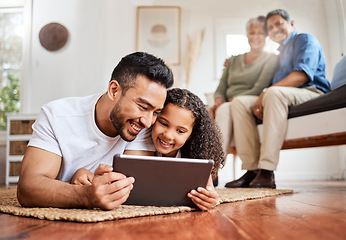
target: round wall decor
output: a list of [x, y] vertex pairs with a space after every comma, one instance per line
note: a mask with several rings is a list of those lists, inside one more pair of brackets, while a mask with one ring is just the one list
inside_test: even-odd
[[42, 28], [39, 33], [39, 39], [42, 46], [49, 51], [54, 51], [58, 50], [63, 47], [66, 43], [68, 38], [68, 30], [62, 25], [58, 23], [54, 22], [48, 24], [43, 27]]

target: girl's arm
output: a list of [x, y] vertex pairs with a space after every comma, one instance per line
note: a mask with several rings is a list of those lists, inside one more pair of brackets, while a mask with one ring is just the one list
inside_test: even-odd
[[71, 181], [71, 184], [84, 185], [92, 185], [92, 182], [94, 178], [94, 174], [86, 169], [84, 168], [79, 168], [81, 169], [77, 170], [73, 177]]

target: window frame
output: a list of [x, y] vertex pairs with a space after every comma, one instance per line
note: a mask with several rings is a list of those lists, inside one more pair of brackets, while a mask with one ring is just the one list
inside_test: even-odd
[[[22, 51], [22, 60], [20, 70], [19, 69], [20, 75], [20, 106], [19, 113], [27, 112], [28, 106], [26, 105], [30, 90], [29, 89], [29, 81], [28, 81], [30, 74], [30, 70], [31, 66], [30, 64], [31, 52], [30, 48], [31, 44], [32, 26], [32, 0], [0, 0], [0, 8], [7, 8], [12, 9], [19, 8], [23, 8], [23, 17], [24, 33]], [[6, 130], [0, 130], [0, 145], [5, 144], [6, 136]]]

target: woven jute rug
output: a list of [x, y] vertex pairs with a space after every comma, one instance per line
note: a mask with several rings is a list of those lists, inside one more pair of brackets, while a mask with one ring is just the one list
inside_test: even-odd
[[[60, 220], [80, 222], [96, 222], [110, 220], [114, 220], [137, 217], [159, 215], [195, 211], [196, 209], [184, 206], [166, 207], [142, 206], [138, 206], [122, 205], [115, 209], [110, 211], [105, 211], [98, 209], [72, 209], [50, 208], [25, 208], [20, 206], [16, 196], [16, 188], [10, 189], [0, 189], [0, 212], [21, 216], [33, 217], [41, 219], [54, 220]], [[216, 189], [219, 195], [220, 199], [219, 203], [227, 203], [246, 200], [262, 198], [284, 194], [293, 193], [293, 190], [263, 189], [252, 189], [240, 188], [238, 189]]]

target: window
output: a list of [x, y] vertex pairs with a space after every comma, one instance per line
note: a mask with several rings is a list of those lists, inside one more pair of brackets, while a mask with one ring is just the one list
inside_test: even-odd
[[250, 47], [246, 36], [242, 34], [227, 34], [226, 37], [226, 44], [227, 56], [230, 57], [234, 55], [238, 55], [250, 51]]
[[[247, 37], [243, 34], [227, 34], [226, 37], [226, 44], [227, 56], [230, 57], [234, 55], [238, 55], [250, 51], [250, 46], [249, 46]], [[266, 39], [266, 43], [264, 49], [264, 51], [268, 52], [272, 52], [278, 54], [277, 50], [279, 46], [279, 44], [274, 42], [267, 37]]]
[[20, 106], [20, 100], [19, 96], [20, 92], [21, 66], [23, 56], [23, 43], [24, 27], [23, 23], [24, 13], [24, 7], [3, 7], [0, 1], [0, 79], [0, 130], [6, 130], [7, 122], [6, 113], [13, 112], [11, 113], [19, 112]]

